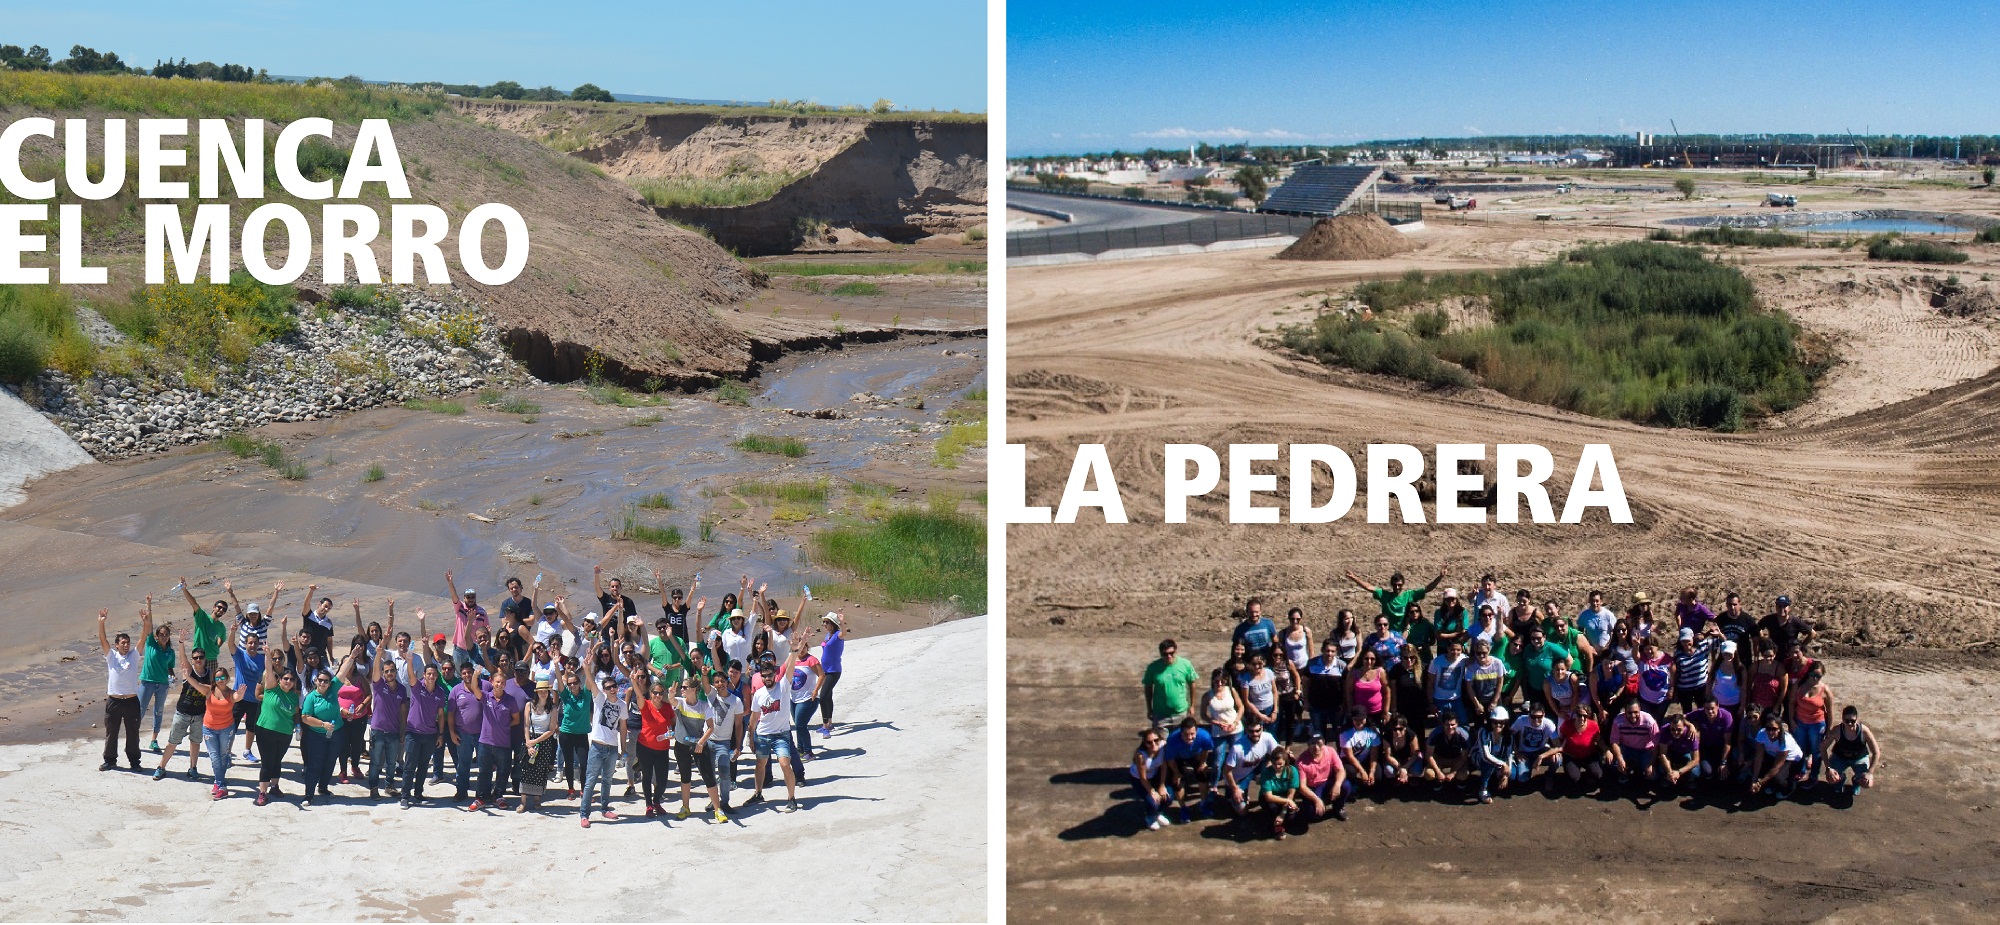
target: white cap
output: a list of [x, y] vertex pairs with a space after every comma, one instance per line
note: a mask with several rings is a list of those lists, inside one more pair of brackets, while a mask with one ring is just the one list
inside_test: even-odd
[[472, 597], [476, 596], [476, 590], [471, 588], [466, 588], [461, 593], [463, 597]]
[[1455, 588], [1446, 588], [1443, 592], [1443, 597], [1447, 599], [1454, 599], [1459, 597], [1459, 591]]
[[1685, 641], [1691, 641], [1694, 637], [1694, 632], [1692, 628], [1686, 627], [1682, 627], [1679, 632], [1679, 639]]
[[1491, 710], [1489, 718], [1493, 720], [1504, 721], [1509, 719], [1509, 714], [1505, 706], [1495, 705]]
[[1724, 655], [1733, 655], [1737, 650], [1737, 645], [1735, 641], [1731, 640], [1725, 640], [1720, 647], [1720, 652]]

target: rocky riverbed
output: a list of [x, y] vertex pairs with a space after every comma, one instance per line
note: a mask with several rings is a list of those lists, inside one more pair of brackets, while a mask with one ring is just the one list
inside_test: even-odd
[[[242, 368], [214, 367], [213, 388], [195, 388], [181, 374], [93, 375], [81, 382], [53, 369], [44, 373], [19, 395], [75, 439], [80, 446], [99, 460], [124, 458], [206, 441], [268, 423], [318, 420], [338, 413], [486, 387], [528, 383], [533, 378], [505, 352], [484, 313], [470, 303], [407, 294], [399, 309], [382, 312], [300, 304], [298, 333], [257, 347]], [[454, 321], [465, 346], [456, 346], [442, 331]]]

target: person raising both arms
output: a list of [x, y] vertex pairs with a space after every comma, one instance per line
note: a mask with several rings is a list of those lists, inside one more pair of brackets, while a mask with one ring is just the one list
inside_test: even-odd
[[593, 567], [593, 586], [606, 620], [616, 625], [622, 625], [627, 619], [638, 615], [637, 606], [631, 598], [623, 593], [622, 580], [616, 576], [605, 580], [603, 565], [598, 565]]
[[[101, 609], [97, 619], [99, 641], [107, 669], [107, 696], [105, 710], [106, 735], [100, 771], [114, 770], [117, 765], [117, 743], [122, 728], [125, 739], [125, 753], [132, 771], [140, 770], [139, 730], [140, 716], [140, 681], [143, 657], [135, 651], [129, 633], [119, 632], [114, 639], [107, 636], [108, 609]], [[154, 632], [149, 596], [147, 606], [142, 612], [142, 635], [150, 641]], [[156, 779], [163, 776], [166, 758], [162, 757], [162, 772], [155, 775]]]
[[757, 719], [752, 741], [756, 760], [754, 779], [755, 789], [745, 806], [761, 802], [771, 763], [776, 762], [782, 770], [787, 792], [787, 805], [780, 810], [790, 812], [799, 809], [796, 798], [797, 777], [793, 766], [792, 723], [788, 685], [779, 684], [779, 678], [790, 678], [796, 666], [795, 660], [804, 646], [793, 647], [791, 655], [780, 667], [767, 658], [759, 667], [758, 673], [764, 685], [756, 691], [748, 712]]
[[479, 631], [491, 629], [487, 613], [478, 603], [476, 589], [467, 588], [462, 593], [456, 586], [453, 572], [448, 569], [444, 576], [454, 604], [455, 622], [453, 640], [453, 660], [463, 675], [467, 665], [479, 660], [475, 654]]
[[[141, 633], [144, 641], [142, 647], [143, 661], [140, 677], [138, 708], [142, 718], [149, 712], [152, 718], [152, 726], [147, 751], [157, 753], [161, 750], [158, 739], [177, 666], [177, 652], [170, 623], [162, 622]], [[151, 595], [141, 615], [147, 617], [150, 625]], [[115, 766], [115, 756], [106, 763]]]
[[301, 631], [308, 636], [307, 645], [325, 653], [333, 652], [331, 643], [335, 630], [331, 615], [333, 600], [329, 597], [321, 597], [315, 602], [314, 597], [319, 585], [309, 585], [306, 597], [301, 606]]
[[593, 708], [583, 793], [579, 807], [582, 828], [588, 829], [592, 823], [591, 816], [592, 799], [598, 800], [603, 821], [617, 821], [619, 817], [610, 806], [612, 784], [625, 726], [624, 704], [619, 696], [618, 684], [611, 670], [599, 670], [593, 666], [587, 675]]
[[191, 587], [183, 575], [180, 579], [180, 588], [193, 616], [192, 640], [189, 644], [192, 650], [200, 650], [209, 666], [217, 666], [222, 640], [230, 634], [228, 628], [220, 618], [227, 614], [230, 606], [227, 601], [217, 600], [214, 606], [216, 613], [212, 617], [209, 611], [203, 609], [192, 593]]
[[[1880, 770], [1880, 748], [1871, 730], [1859, 721], [1858, 708], [1851, 704], [1842, 709], [1842, 721], [1822, 741], [1819, 751], [1837, 791], [1852, 795], [1862, 788], [1873, 786], [1875, 772]], [[1848, 778], [1851, 772], [1852, 783]]]
[[[260, 758], [257, 806], [265, 806], [273, 795], [283, 795], [279, 785], [283, 759], [290, 748], [293, 732], [297, 724], [302, 692], [294, 669], [282, 666], [280, 658], [265, 658], [259, 701], [259, 712], [252, 728]], [[281, 623], [280, 638], [284, 638], [285, 626]]]
[[[227, 797], [226, 775], [232, 757], [233, 741], [236, 723], [235, 708], [242, 695], [242, 689], [232, 685], [229, 670], [218, 665], [207, 682], [190, 679], [188, 683], [203, 696], [205, 707], [203, 715], [203, 743], [210, 756], [213, 782], [211, 797], [218, 800]], [[234, 636], [230, 633], [223, 642], [223, 654], [234, 658]]]
[[1344, 573], [1347, 579], [1375, 599], [1380, 609], [1381, 616], [1387, 618], [1391, 629], [1398, 633], [1407, 632], [1409, 617], [1408, 608], [1440, 585], [1448, 572], [1448, 568], [1442, 567], [1436, 577], [1427, 585], [1420, 589], [1406, 590], [1404, 575], [1399, 571], [1392, 573], [1386, 587], [1371, 586], [1350, 570]]

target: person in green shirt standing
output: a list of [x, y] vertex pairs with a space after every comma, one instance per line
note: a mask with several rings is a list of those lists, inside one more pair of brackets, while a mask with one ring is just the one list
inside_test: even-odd
[[[161, 751], [158, 739], [165, 709], [175, 676], [176, 658], [170, 622], [157, 625], [146, 637], [140, 677], [140, 696], [141, 716], [149, 708], [152, 713], [152, 731], [147, 750], [156, 753]], [[151, 614], [152, 597], [148, 594], [145, 613]]]
[[1441, 567], [1437, 576], [1427, 585], [1420, 589], [1412, 590], [1406, 589], [1404, 575], [1399, 571], [1392, 574], [1386, 587], [1372, 587], [1350, 570], [1345, 573], [1345, 577], [1373, 597], [1377, 602], [1383, 615], [1389, 619], [1392, 631], [1406, 634], [1409, 623], [1409, 607], [1439, 586], [1446, 576], [1448, 569]]
[[228, 629], [219, 617], [228, 613], [229, 603], [218, 599], [215, 605], [215, 617], [202, 608], [192, 592], [185, 577], [180, 577], [180, 588], [192, 613], [194, 626], [190, 645], [192, 649], [201, 651], [210, 665], [217, 664], [222, 641]]
[[1530, 704], [1540, 704], [1547, 710], [1545, 683], [1557, 659], [1574, 663], [1575, 654], [1561, 645], [1548, 641], [1541, 624], [1534, 624], [1528, 633], [1527, 638], [1517, 652], [1517, 663], [1521, 676], [1520, 690], [1525, 701]]
[[571, 799], [576, 799], [578, 781], [585, 776], [588, 739], [592, 724], [593, 697], [589, 689], [584, 686], [577, 670], [565, 670], [557, 695], [558, 713], [557, 736], [562, 766]]
[[289, 748], [298, 717], [301, 695], [297, 677], [293, 669], [284, 666], [281, 658], [267, 657], [260, 688], [259, 711], [253, 731], [261, 761], [256, 805], [265, 806], [273, 795], [282, 795], [279, 782], [283, 758]]
[[1188, 715], [1195, 695], [1198, 673], [1189, 661], [1177, 658], [1177, 644], [1173, 639], [1165, 639], [1159, 645], [1160, 658], [1149, 664], [1142, 675], [1142, 686], [1149, 718], [1155, 727], [1173, 727]]
[[335, 760], [336, 741], [334, 735], [344, 724], [334, 677], [348, 677], [355, 657], [351, 652], [341, 663], [337, 672], [320, 672], [313, 678], [310, 692], [303, 697], [300, 707], [300, 724], [306, 727], [300, 736], [304, 762], [305, 803], [312, 803], [316, 792], [322, 805], [330, 799], [329, 789]]

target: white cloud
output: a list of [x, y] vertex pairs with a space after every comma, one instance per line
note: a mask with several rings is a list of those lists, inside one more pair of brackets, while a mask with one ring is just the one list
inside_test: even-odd
[[1144, 138], [1225, 142], [1251, 138], [1269, 140], [1311, 140], [1314, 136], [1275, 128], [1258, 131], [1232, 127], [1204, 130], [1196, 130], [1183, 127], [1171, 127], [1153, 131], [1133, 133], [1133, 137]]

